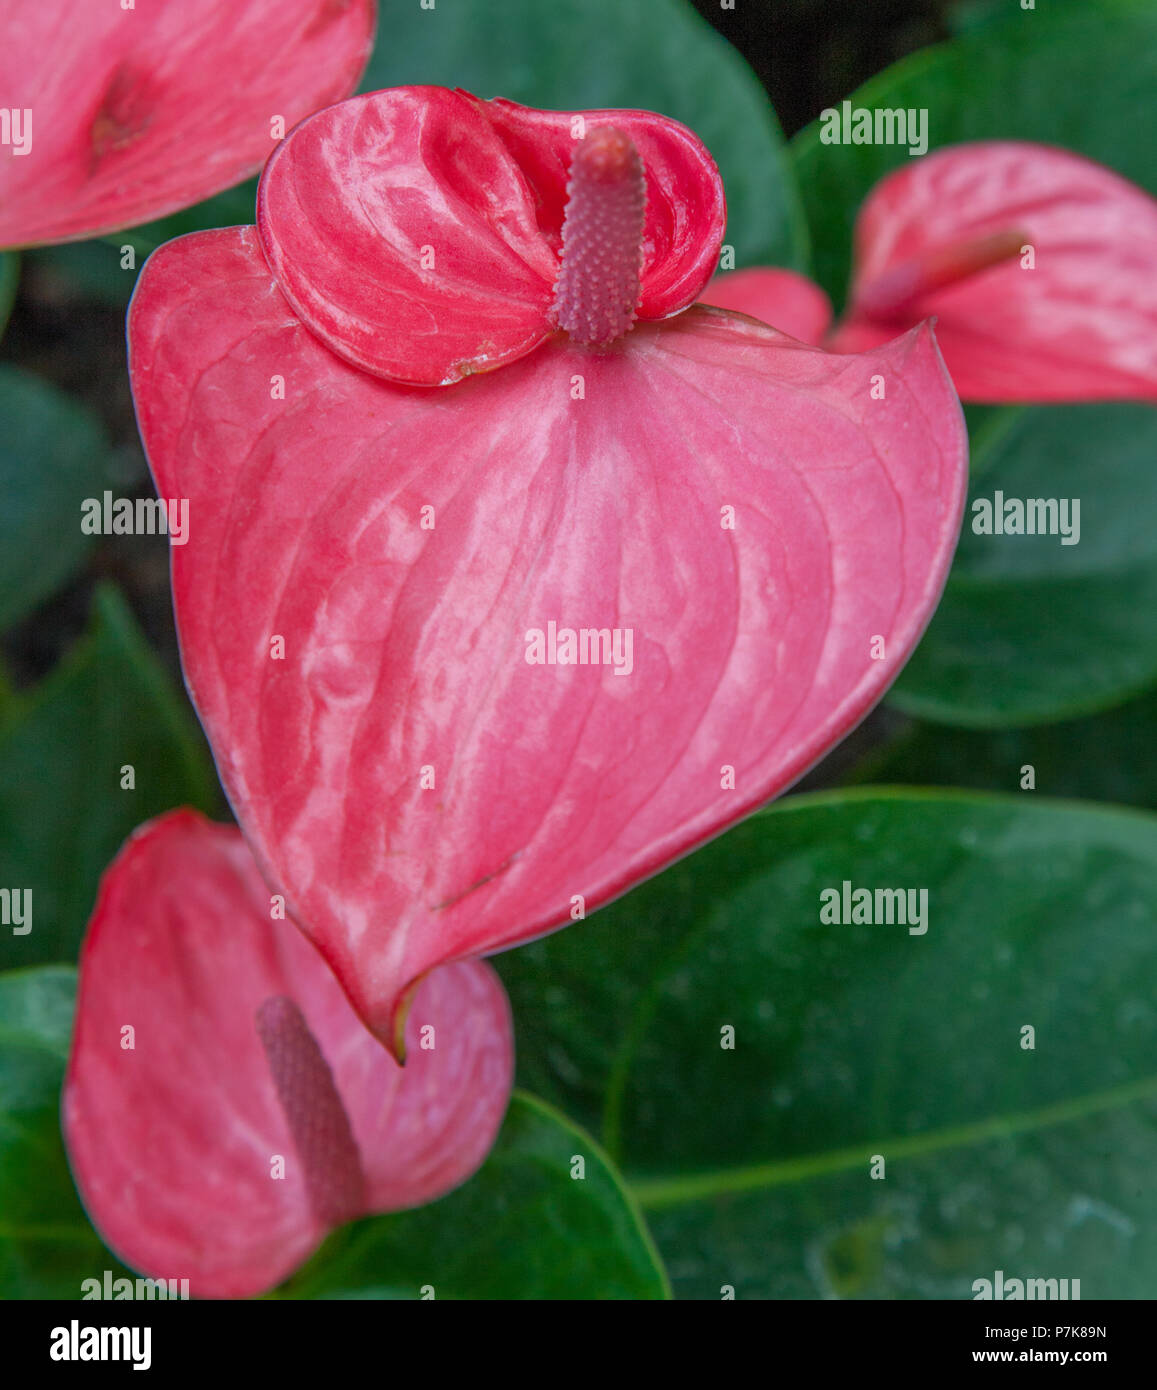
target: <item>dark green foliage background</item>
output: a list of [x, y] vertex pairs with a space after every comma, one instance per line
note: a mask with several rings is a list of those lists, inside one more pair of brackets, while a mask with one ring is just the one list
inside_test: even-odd
[[[963, 535], [942, 605], [887, 704], [795, 793], [578, 926], [498, 959], [516, 1014], [520, 1086], [493, 1154], [471, 1183], [429, 1208], [361, 1221], [336, 1233], [273, 1298], [356, 1298], [499, 1298], [828, 1297], [963, 1298], [994, 1269], [1082, 1280], [1083, 1298], [1157, 1296], [1157, 948], [1157, 412], [1146, 406], [1071, 405], [969, 411], [974, 495], [1080, 497], [1081, 544]], [[144, 254], [179, 232], [251, 220], [252, 182], [169, 219], [100, 241], [0, 257], [0, 887], [33, 889], [34, 931], [0, 937], [0, 1297], [79, 1297], [81, 1279], [122, 1270], [87, 1220], [71, 1182], [57, 1122], [80, 943], [101, 872], [134, 826], [176, 804], [227, 815], [209, 755], [179, 681], [162, 539], [82, 537], [78, 501], [104, 490], [150, 495], [125, 384], [121, 323], [137, 270], [121, 268], [122, 245]], [[363, 87], [434, 82], [547, 107], [649, 106], [689, 123], [712, 149], [724, 174], [736, 260], [808, 270], [841, 301], [857, 205], [905, 150], [819, 145], [815, 118], [827, 103], [928, 107], [933, 148], [976, 138], [1026, 138], [1073, 148], [1154, 189], [1151, 133], [1157, 124], [1157, 9], [1147, 0], [940, 3], [918, 0], [868, 7], [743, 0], [735, 12], [685, 0], [439, 1], [435, 12], [384, 0], [380, 39]], [[820, 891], [843, 883], [927, 886], [930, 928], [826, 926], [817, 918]], [[765, 85], [794, 137], [787, 145]]]

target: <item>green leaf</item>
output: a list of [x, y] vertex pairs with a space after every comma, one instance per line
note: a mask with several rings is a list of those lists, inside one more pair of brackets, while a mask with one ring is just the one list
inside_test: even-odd
[[[792, 798], [743, 824], [584, 924], [498, 960], [514, 1001], [521, 1072], [582, 1115], [601, 1107], [603, 1138], [645, 1208], [679, 1294], [717, 1298], [726, 1284], [742, 1297], [970, 1297], [973, 1279], [1006, 1275], [1080, 1278], [1083, 1298], [1157, 1295], [1157, 1193], [1149, 1179], [1157, 1148], [1157, 817], [1024, 796], [868, 791]], [[926, 933], [911, 934], [907, 925], [823, 925], [821, 891], [853, 887], [928, 889]], [[885, 1179], [869, 1176], [872, 1156], [884, 1155]], [[1035, 1048], [1022, 1048], [1023, 1026], [1035, 1028]], [[735, 1049], [720, 1046], [733, 1027]]]
[[[1157, 683], [1157, 537], [1150, 518], [1157, 513], [1157, 411], [1139, 404], [1033, 407], [991, 419], [974, 452], [973, 478], [963, 532], [944, 597], [921, 643], [888, 699], [907, 713], [944, 723], [981, 728], [1041, 723], [1096, 712], [1118, 704]], [[1080, 504], [1079, 541], [1064, 545], [1059, 535], [976, 535], [972, 503], [985, 497], [995, 506], [997, 490], [1007, 499], [1077, 499]]]
[[1157, 762], [1150, 754], [1157, 746], [1157, 695], [1150, 694], [1098, 716], [1026, 729], [978, 732], [918, 723], [902, 731], [854, 770], [854, 782], [963, 786], [1009, 792], [1020, 788], [1024, 767], [1031, 766], [1036, 791], [1046, 795], [1130, 804], [1157, 810]]
[[734, 247], [738, 264], [776, 264], [805, 269], [806, 231], [778, 122], [757, 79], [737, 52], [682, 0], [586, 0], [581, 4], [544, 4], [542, 0], [440, 0], [436, 10], [424, 11], [416, 4], [396, 9], [380, 24], [378, 41], [361, 89], [428, 84], [463, 88], [482, 98], [503, 97], [542, 109], [571, 110], [621, 107], [652, 110], [673, 117], [695, 130], [716, 159], [724, 180], [729, 212], [726, 241]]
[[[125, 231], [106, 238], [32, 248], [24, 253], [32, 264], [51, 277], [56, 297], [91, 300], [101, 305], [119, 309], [126, 309], [134, 289], [138, 271], [144, 259], [145, 248], [135, 243], [133, 232]], [[122, 245], [132, 245], [136, 253], [134, 266], [126, 269], [121, 265]]]
[[[612, 1165], [590, 1137], [533, 1096], [516, 1093], [494, 1150], [478, 1174], [460, 1189], [434, 1204], [408, 1212], [370, 1218], [338, 1232], [279, 1294], [296, 1298], [415, 1299], [430, 1285], [436, 1299], [650, 1299], [668, 1297], [667, 1278], [637, 1209]], [[571, 1176], [574, 1157], [585, 1159], [585, 1177]]]
[[0, 1298], [80, 1298], [83, 1278], [99, 1277], [106, 1268], [120, 1278], [126, 1271], [106, 1249], [88, 1221], [75, 1192], [60, 1135], [59, 1092], [68, 1053], [75, 992], [75, 971], [65, 967], [48, 967], [0, 974]]
[[950, 8], [945, 16], [945, 20], [951, 33], [956, 36], [974, 33], [1007, 20], [1009, 12], [1008, 0], [956, 0], [956, 4]]
[[[1043, 2], [1032, 12], [1010, 4], [1005, 22], [984, 24], [979, 31], [904, 58], [850, 95], [853, 107], [928, 110], [929, 149], [966, 141], [994, 139], [1033, 141], [1062, 146], [1096, 160], [1157, 193], [1157, 161], [1153, 160], [1150, 134], [1157, 119], [1157, 7], [1149, 0], [1103, 0], [1060, 7]], [[906, 145], [822, 145], [818, 120], [794, 137], [792, 151], [812, 239], [815, 276], [839, 305], [843, 301], [851, 262], [852, 228], [859, 205], [880, 177], [911, 159]]]
[[0, 253], [0, 337], [2, 337], [8, 322], [17, 291], [20, 275], [20, 254], [15, 252]]
[[64, 583], [79, 566], [93, 539], [81, 532], [81, 504], [86, 497], [98, 495], [109, 480], [109, 445], [99, 419], [76, 401], [36, 376], [7, 364], [0, 364], [0, 419], [5, 423], [0, 439], [0, 559], [0, 629], [11, 626]]
[[13, 686], [6, 668], [0, 663], [0, 731], [2, 731], [6, 723], [15, 718], [21, 705], [21, 698]]
[[[108, 586], [97, 591], [93, 631], [0, 730], [0, 887], [32, 891], [32, 931], [19, 935], [0, 927], [0, 961], [7, 966], [74, 960], [94, 902], [99, 877], [131, 831], [140, 823], [175, 805], [190, 804], [212, 813], [218, 804], [215, 779], [196, 725], [149, 650], [118, 592]], [[134, 769], [135, 789], [122, 789], [122, 767]]]

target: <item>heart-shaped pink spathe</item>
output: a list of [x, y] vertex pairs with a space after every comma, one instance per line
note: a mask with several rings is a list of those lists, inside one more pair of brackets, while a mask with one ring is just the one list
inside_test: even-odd
[[6, 0], [0, 7], [0, 98], [18, 117], [23, 140], [26, 111], [31, 123], [26, 153], [16, 153], [16, 144], [0, 148], [0, 247], [65, 241], [95, 236], [158, 218], [221, 191], [259, 169], [283, 133], [312, 111], [347, 95], [355, 87], [372, 49], [376, 0], [184, 0], [160, 4], [145, 0], [126, 10], [115, 0]]
[[443, 385], [515, 360], [536, 348], [556, 327], [552, 310], [570, 163], [585, 132], [609, 124], [630, 137], [642, 158], [647, 183], [639, 319], [665, 319], [693, 302], [715, 269], [726, 216], [721, 180], [711, 156], [691, 131], [671, 119], [645, 111], [548, 112], [434, 87], [388, 89], [338, 104], [304, 121], [272, 155], [259, 186], [257, 222], [263, 249], [280, 287], [301, 319], [336, 353], [366, 371], [408, 385]]
[[1063, 150], [1022, 142], [982, 142], [949, 148], [909, 163], [880, 182], [866, 200], [855, 226], [856, 263], [849, 312], [828, 345], [835, 351], [860, 351], [886, 341], [908, 325], [935, 315], [938, 342], [962, 399], [979, 402], [1060, 401], [1157, 398], [1157, 200], [1105, 167]]
[[[513, 1048], [508, 1002], [494, 971], [481, 962], [462, 962], [430, 974], [416, 993], [407, 1029], [412, 1047], [404, 1071], [362, 1025], [325, 962], [291, 922], [271, 919], [271, 895], [238, 831], [179, 810], [139, 828], [106, 872], [81, 956], [76, 1024], [62, 1103], [63, 1128], [73, 1174], [91, 1220], [118, 1257], [153, 1278], [187, 1280], [194, 1297], [243, 1297], [261, 1292], [287, 1278], [340, 1219], [421, 1205], [462, 1183], [481, 1164], [496, 1137], [512, 1088]], [[358, 1155], [342, 1154], [351, 1130]]]
[[189, 541], [172, 551], [175, 605], [186, 677], [238, 818], [259, 860], [336, 971], [365, 1020], [393, 1046], [411, 985], [436, 964], [516, 945], [595, 909], [782, 791], [856, 724], [896, 676], [935, 607], [953, 553], [966, 489], [966, 437], [959, 404], [927, 327], [863, 357], [832, 357], [746, 319], [702, 307], [634, 331], [601, 353], [553, 341], [515, 364], [438, 391], [391, 386], [341, 362], [300, 323], [276, 287], [251, 227], [187, 236], [158, 250], [144, 269], [130, 315], [131, 371], [139, 421], [160, 496], [190, 499]]

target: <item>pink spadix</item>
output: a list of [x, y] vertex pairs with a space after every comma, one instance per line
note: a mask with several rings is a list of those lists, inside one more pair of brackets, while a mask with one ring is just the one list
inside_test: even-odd
[[917, 256], [887, 268], [876, 278], [861, 285], [856, 294], [855, 312], [880, 319], [904, 318], [918, 308], [923, 298], [935, 292], [965, 281], [981, 272], [1018, 256], [1029, 238], [1025, 232], [1013, 228], [942, 246], [930, 247]]
[[634, 323], [639, 296], [645, 204], [645, 179], [640, 155], [628, 135], [613, 127], [602, 127], [588, 133], [578, 145], [571, 168], [563, 232], [563, 254], [554, 303], [558, 324], [578, 343], [604, 347], [630, 330]]
[[302, 1168], [311, 1208], [320, 1223], [331, 1227], [359, 1217], [366, 1209], [365, 1182], [356, 1141], [329, 1066], [299, 1007], [286, 996], [271, 996], [257, 1010], [256, 1025]]

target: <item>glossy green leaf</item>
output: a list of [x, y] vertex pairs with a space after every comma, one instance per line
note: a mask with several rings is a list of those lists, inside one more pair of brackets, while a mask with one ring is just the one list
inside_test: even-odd
[[[461, 1188], [435, 1204], [408, 1212], [370, 1218], [339, 1232], [281, 1292], [282, 1297], [381, 1299], [650, 1299], [668, 1296], [667, 1278], [637, 1209], [613, 1166], [590, 1137], [533, 1096], [516, 1093], [494, 1150], [478, 1174]], [[577, 1177], [576, 1158], [584, 1159], [584, 1176]]]
[[75, 1192], [59, 1132], [59, 1091], [67, 1059], [75, 992], [75, 971], [64, 966], [0, 973], [0, 1298], [81, 1298], [81, 1280], [101, 1277], [106, 1268], [119, 1278], [126, 1271], [105, 1248], [88, 1221]]
[[440, 0], [435, 10], [423, 10], [416, 4], [394, 8], [381, 21], [375, 50], [361, 87], [364, 92], [392, 86], [429, 84], [463, 88], [482, 98], [502, 97], [545, 109], [642, 108], [668, 115], [693, 128], [714, 155], [723, 177], [729, 213], [726, 241], [734, 247], [738, 265], [772, 263], [804, 269], [807, 235], [778, 123], [760, 84], [739, 54], [682, 0], [585, 0], [580, 4], [546, 4], [541, 0]]
[[[970, 1297], [973, 1280], [1005, 1274], [1081, 1279], [1083, 1298], [1157, 1295], [1157, 1193], [1149, 1179], [1157, 1149], [1157, 817], [1040, 798], [866, 791], [792, 798], [747, 822], [583, 924], [498, 960], [515, 1005], [522, 1076], [594, 1120], [645, 1208], [678, 1294], [718, 1298], [729, 1284], [740, 1297]], [[822, 924], [822, 891], [852, 887], [929, 891], [922, 935], [900, 924]], [[871, 1178], [873, 1155], [884, 1157], [884, 1178]]]
[[63, 584], [78, 567], [93, 539], [81, 533], [82, 502], [87, 497], [100, 496], [109, 479], [109, 444], [99, 420], [81, 404], [38, 377], [8, 364], [0, 364], [0, 495], [0, 630], [10, 626]]
[[1012, 792], [1029, 781], [1040, 794], [1128, 804], [1157, 810], [1157, 695], [1151, 693], [1098, 716], [1024, 729], [977, 731], [950, 728], [921, 722], [913, 724], [866, 758], [854, 771], [854, 782], [958, 786]]
[[[1151, 132], [1157, 119], [1157, 7], [1149, 0], [1101, 0], [1060, 5], [1054, 0], [1043, 0], [1031, 12], [1007, 3], [1003, 22], [982, 24], [975, 32], [904, 58], [848, 96], [854, 107], [928, 110], [929, 149], [967, 141], [994, 139], [1033, 141], [1062, 146], [1096, 160], [1157, 193], [1157, 164], [1152, 155]], [[815, 276], [838, 304], [842, 302], [850, 270], [853, 223], [859, 206], [873, 185], [890, 170], [910, 160], [907, 145], [822, 145], [818, 120], [794, 137], [792, 149], [812, 241]]]
[[[991, 419], [974, 449], [972, 485], [961, 539], [944, 596], [921, 643], [888, 699], [902, 711], [944, 723], [973, 727], [1026, 725], [1070, 718], [1111, 707], [1157, 684], [1157, 533], [1151, 519], [1157, 512], [1157, 411], [1147, 405], [1111, 404], [1032, 408]], [[996, 510], [998, 490], [1005, 499], [1075, 499], [1080, 505], [1079, 539], [1067, 545], [1061, 535], [977, 535], [974, 504], [985, 497]]]
[[[74, 960], [94, 901], [99, 877], [133, 828], [171, 806], [190, 804], [212, 813], [219, 801], [213, 770], [190, 712], [147, 647], [120, 595], [110, 587], [97, 593], [93, 630], [39, 689], [20, 701], [16, 714], [0, 728], [0, 886], [32, 892], [31, 932], [19, 934], [0, 926], [0, 963], [4, 968]], [[134, 788], [122, 787], [132, 766]]]

